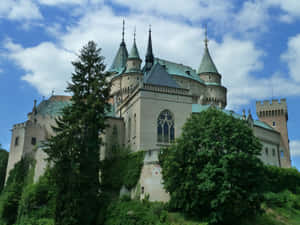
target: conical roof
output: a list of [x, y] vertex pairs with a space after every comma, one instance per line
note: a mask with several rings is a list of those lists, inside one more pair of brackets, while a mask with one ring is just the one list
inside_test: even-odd
[[117, 53], [109, 70], [111, 72], [122, 72], [122, 70], [126, 67], [126, 63], [128, 58], [128, 53], [125, 42], [123, 41], [122, 41], [119, 48]]
[[132, 48], [130, 52], [130, 54], [128, 58], [131, 59], [140, 59], [139, 53], [136, 45], [136, 41], [134, 39], [134, 42]]
[[205, 73], [218, 73], [218, 71], [211, 57], [207, 46], [206, 45], [204, 53], [200, 66], [198, 70], [198, 74]]

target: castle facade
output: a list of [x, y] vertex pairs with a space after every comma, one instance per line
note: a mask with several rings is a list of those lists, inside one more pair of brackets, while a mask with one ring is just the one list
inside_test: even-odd
[[[152, 44], [151, 29], [149, 32], [147, 51], [143, 66], [135, 39], [129, 54], [124, 39], [124, 34], [118, 50], [110, 69], [112, 86], [110, 103], [112, 104], [112, 110], [107, 115], [110, 126], [102, 136], [106, 144], [101, 149], [101, 157], [105, 158], [108, 154], [107, 150], [113, 142], [123, 146], [128, 146], [134, 151], [146, 151], [143, 167], [138, 187], [142, 196], [149, 194], [151, 201], [167, 201], [169, 197], [163, 188], [162, 183], [161, 169], [158, 163], [158, 154], [161, 148], [170, 145], [175, 139], [181, 135], [181, 129], [188, 117], [193, 113], [199, 113], [211, 106], [215, 106], [226, 113], [239, 119], [247, 121], [248, 125], [252, 128], [255, 136], [259, 138], [263, 146], [260, 158], [266, 164], [282, 167], [290, 167], [291, 163], [287, 127], [288, 113], [285, 99], [260, 102], [255, 103], [259, 120], [253, 120], [251, 113], [240, 115], [226, 109], [227, 101], [227, 89], [222, 84], [222, 77], [210, 56], [207, 37], [205, 40], [204, 53], [197, 71], [191, 67], [166, 60], [154, 56]], [[45, 153], [37, 147], [39, 143], [54, 134], [51, 128], [55, 123], [55, 119], [59, 114], [62, 108], [70, 103], [70, 97], [53, 95], [48, 100], [44, 100], [38, 105], [34, 104], [33, 110], [28, 115], [27, 121], [13, 126], [7, 174], [23, 156], [34, 151], [36, 160], [35, 181], [46, 169]]]

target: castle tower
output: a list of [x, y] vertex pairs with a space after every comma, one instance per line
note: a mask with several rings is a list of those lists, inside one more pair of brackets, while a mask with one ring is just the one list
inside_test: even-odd
[[136, 32], [134, 32], [134, 40], [133, 45], [128, 58], [127, 60], [126, 69], [126, 73], [131, 72], [140, 72], [140, 68], [142, 60], [140, 58], [137, 46], [136, 45]]
[[122, 38], [122, 40], [119, 48], [117, 53], [109, 70], [109, 72], [116, 73], [122, 73], [124, 70], [125, 69], [128, 56], [128, 53], [124, 39], [125, 27], [125, 21], [123, 20]]
[[154, 63], [154, 59], [152, 47], [151, 30], [151, 26], [149, 29], [148, 44], [145, 60], [145, 66], [144, 68], [147, 73], [148, 70], [149, 72], [152, 67]]
[[221, 75], [219, 74], [217, 69], [210, 55], [208, 47], [208, 43], [209, 41], [207, 37], [207, 28], [205, 31], [205, 39], [204, 41], [205, 45], [204, 54], [201, 63], [197, 72], [201, 79], [208, 83], [212, 83], [220, 85], [221, 83]]
[[271, 104], [269, 100], [267, 100], [262, 102], [257, 100], [256, 105], [256, 112], [259, 119], [260, 120], [266, 123], [270, 126], [272, 127], [281, 134], [280, 147], [280, 156], [281, 166], [287, 168], [291, 167], [291, 163], [289, 143], [287, 125], [288, 117], [288, 113], [286, 99], [281, 99], [280, 102], [277, 100], [272, 100]]

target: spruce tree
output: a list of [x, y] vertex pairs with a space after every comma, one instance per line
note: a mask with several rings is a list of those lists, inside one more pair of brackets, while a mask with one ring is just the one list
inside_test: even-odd
[[102, 142], [98, 135], [106, 128], [105, 117], [105, 112], [109, 111], [109, 106], [108, 102], [110, 87], [108, 80], [108, 74], [104, 72], [105, 66], [103, 61], [104, 57], [100, 55], [101, 49], [97, 48], [96, 44], [91, 40], [87, 45], [83, 47], [77, 61], [72, 62], [75, 70], [72, 75], [72, 82], [68, 84], [67, 91], [72, 94], [71, 104], [63, 109], [62, 116], [56, 120], [57, 126], [52, 128], [57, 134], [47, 142], [45, 150], [48, 155], [48, 160], [54, 164], [55, 178], [57, 189], [55, 220], [55, 225], [90, 225], [94, 224], [98, 213], [99, 206], [98, 200], [99, 190], [100, 146]]

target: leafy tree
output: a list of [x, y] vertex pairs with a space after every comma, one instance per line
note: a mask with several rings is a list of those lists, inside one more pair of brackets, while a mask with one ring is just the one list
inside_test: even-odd
[[56, 186], [57, 186], [55, 221], [55, 225], [86, 225], [95, 224], [96, 216], [98, 207], [99, 181], [99, 173], [100, 163], [99, 150], [102, 142], [99, 137], [99, 133], [103, 132], [106, 126], [105, 121], [105, 112], [110, 110], [108, 102], [110, 86], [107, 80], [108, 76], [105, 72], [104, 57], [100, 55], [101, 49], [97, 48], [96, 44], [91, 40], [87, 45], [83, 47], [77, 61], [72, 62], [75, 70], [72, 76], [72, 81], [68, 86], [66, 90], [72, 94], [72, 104], [63, 109], [62, 116], [56, 121], [58, 126], [54, 128], [56, 135], [49, 140], [45, 150], [50, 159], [54, 164]]
[[4, 149], [2, 147], [0, 143], [0, 194], [4, 186], [5, 181], [6, 171], [8, 160], [8, 152]]
[[254, 137], [252, 131], [243, 120], [236, 119], [214, 108], [212, 108], [198, 114], [193, 114], [187, 121], [183, 128], [181, 137], [169, 148], [164, 150], [160, 155], [160, 160], [164, 182], [164, 186], [171, 195], [170, 206], [193, 216], [197, 216], [201, 218], [207, 218], [209, 224], [239, 224], [239, 220], [245, 216], [250, 216], [260, 212], [260, 205], [262, 198], [263, 170], [263, 164], [257, 157], [260, 153], [261, 145], [258, 139]]

